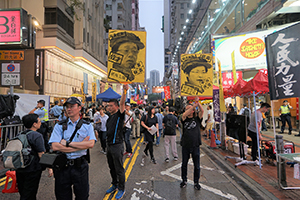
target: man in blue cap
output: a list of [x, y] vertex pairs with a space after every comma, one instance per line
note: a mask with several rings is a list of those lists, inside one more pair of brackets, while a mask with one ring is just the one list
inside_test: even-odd
[[[72, 185], [75, 195], [75, 199], [87, 200], [89, 197], [89, 175], [88, 171], [89, 167], [86, 158], [87, 153], [87, 149], [93, 148], [96, 140], [93, 126], [88, 122], [84, 121], [71, 142], [70, 139], [74, 131], [77, 124], [81, 120], [79, 115], [82, 108], [81, 102], [75, 97], [70, 97], [64, 104], [68, 117], [68, 119], [60, 122], [56, 124], [50, 138], [49, 144], [51, 144], [54, 151], [58, 151], [66, 153], [67, 159], [67, 165], [65, 168], [58, 170], [54, 170], [55, 180], [55, 194], [57, 200], [72, 200]], [[66, 130], [63, 129], [63, 126], [66, 126]]]

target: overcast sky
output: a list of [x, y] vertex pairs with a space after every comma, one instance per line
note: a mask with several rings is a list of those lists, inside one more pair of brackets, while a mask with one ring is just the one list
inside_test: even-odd
[[146, 54], [146, 64], [147, 78], [151, 77], [150, 76], [150, 71], [154, 69], [159, 70], [160, 74], [160, 81], [162, 81], [164, 69], [164, 59], [163, 34], [161, 30], [162, 25], [163, 7], [163, 0], [139, 0], [139, 14], [140, 26], [145, 28], [147, 33]]

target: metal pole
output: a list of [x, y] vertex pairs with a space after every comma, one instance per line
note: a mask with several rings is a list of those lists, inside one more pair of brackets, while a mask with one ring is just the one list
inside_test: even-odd
[[[276, 129], [275, 124], [275, 120], [273, 106], [274, 108], [273, 102], [271, 99], [271, 108], [272, 116], [273, 130], [275, 142], [275, 147], [276, 147], [275, 151], [277, 148], [277, 143], [276, 136], [276, 132], [275, 127]], [[276, 152], [276, 160], [278, 164], [278, 155]]]
[[250, 112], [249, 120], [250, 119], [251, 121], [251, 114], [250, 101], [250, 97], [248, 97], [248, 108]]
[[251, 92], [253, 93], [254, 109], [255, 115], [256, 130], [257, 138], [258, 153], [259, 159], [259, 166], [261, 170], [261, 158], [260, 151], [259, 146], [260, 148], [259, 137], [259, 132], [257, 124], [257, 118], [256, 103], [256, 98], [255, 91]]
[[[12, 85], [10, 85], [10, 95], [13, 96], [14, 95], [13, 92], [14, 90], [14, 86]], [[9, 62], [12, 64], [14, 64], [14, 61]]]

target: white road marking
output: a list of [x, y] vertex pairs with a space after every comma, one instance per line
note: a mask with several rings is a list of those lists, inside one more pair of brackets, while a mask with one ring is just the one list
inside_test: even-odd
[[[238, 198], [233, 195], [229, 194], [224, 194], [221, 190], [214, 188], [211, 187], [200, 183], [202, 189], [209, 191], [215, 194], [223, 197], [228, 199], [237, 200]], [[162, 175], [166, 175], [178, 180], [181, 180], [181, 177], [172, 173], [171, 172], [180, 168], [181, 168], [181, 163], [180, 163], [166, 170], [161, 172]], [[188, 180], [187, 183], [192, 185], [194, 184], [192, 180]]]
[[135, 191], [133, 194], [132, 193], [131, 200], [137, 200], [140, 198], [136, 196], [136, 192], [140, 193], [138, 194], [143, 194], [148, 197], [151, 198], [160, 199], [164, 200], [166, 199], [162, 197], [155, 193], [154, 192], [154, 191], [151, 192], [148, 190], [147, 189], [143, 190], [140, 188], [139, 189], [133, 188], [134, 192]]
[[136, 192], [134, 192], [131, 197], [131, 200], [140, 200], [140, 198], [136, 196]]

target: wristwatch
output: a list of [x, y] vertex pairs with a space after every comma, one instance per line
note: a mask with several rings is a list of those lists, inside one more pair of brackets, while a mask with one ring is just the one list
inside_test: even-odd
[[66, 141], [66, 147], [71, 147], [68, 145], [72, 142], [69, 141]]

